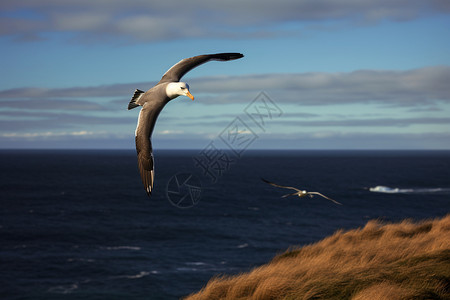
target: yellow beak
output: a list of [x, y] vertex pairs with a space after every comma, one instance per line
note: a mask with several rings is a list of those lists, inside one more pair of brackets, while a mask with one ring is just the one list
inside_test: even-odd
[[187, 96], [193, 100], [194, 100], [194, 96], [188, 91], [187, 90], [186, 96]]

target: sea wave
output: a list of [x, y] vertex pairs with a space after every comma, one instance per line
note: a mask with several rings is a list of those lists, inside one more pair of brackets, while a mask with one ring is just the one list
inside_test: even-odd
[[226, 266], [224, 266], [228, 263], [226, 261], [222, 261], [218, 264], [220, 265], [208, 263], [200, 261], [194, 261], [192, 262], [186, 262], [181, 266], [175, 268], [176, 273], [177, 272], [193, 272], [191, 273], [200, 272], [206, 272], [210, 271], [219, 272], [223, 272], [227, 270], [232, 270]]
[[120, 278], [133, 279], [138, 279], [149, 275], [151, 273], [146, 271], [141, 271], [140, 273], [133, 275], [129, 275], [115, 276], [112, 278], [116, 279]]
[[143, 271], [139, 273], [139, 274], [127, 276], [126, 278], [132, 279], [136, 279], [144, 277], [149, 275], [150, 273], [151, 272], [147, 272]]
[[184, 264], [189, 265], [201, 266], [206, 265], [208, 264], [204, 262], [187, 262]]
[[48, 292], [52, 293], [65, 294], [69, 294], [78, 289], [79, 287], [78, 283], [74, 283], [74, 284], [65, 285], [61, 285], [49, 288], [48, 291]]
[[393, 187], [384, 186], [378, 185], [380, 186], [370, 187], [369, 190], [370, 192], [387, 193], [393, 194], [396, 193], [441, 193], [450, 192], [450, 188], [396, 188], [398, 187], [392, 188]]
[[95, 259], [91, 259], [79, 258], [69, 258], [68, 257], [67, 262], [87, 262], [91, 263], [96, 261]]
[[140, 251], [141, 249], [141, 247], [133, 246], [113, 246], [109, 247], [102, 247], [100, 248], [113, 251], [118, 250], [127, 250]]

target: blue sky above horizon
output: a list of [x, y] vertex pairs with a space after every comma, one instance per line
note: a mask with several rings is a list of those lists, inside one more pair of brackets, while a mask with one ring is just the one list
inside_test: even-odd
[[[242, 52], [245, 58], [230, 62], [210, 62], [191, 71], [182, 79], [190, 85], [196, 101], [181, 96], [169, 103], [160, 115], [153, 135], [153, 148], [158, 149], [204, 148], [213, 141], [238, 118], [247, 124], [242, 133], [257, 136], [248, 148], [305, 149], [450, 149], [450, 40], [447, 35], [450, 24], [450, 2], [441, 0], [423, 1], [410, 0], [392, 1], [333, 1], [329, 0], [301, 1], [170, 1], [85, 1], [15, 0], [0, 3], [0, 45], [2, 50], [0, 92], [0, 148], [133, 148], [138, 109], [127, 111], [126, 107], [135, 88], [146, 90], [156, 83], [167, 69], [183, 58], [205, 53], [228, 52]], [[247, 107], [258, 104], [262, 91], [281, 111], [280, 115], [266, 118], [264, 128], [260, 127], [245, 113]]]

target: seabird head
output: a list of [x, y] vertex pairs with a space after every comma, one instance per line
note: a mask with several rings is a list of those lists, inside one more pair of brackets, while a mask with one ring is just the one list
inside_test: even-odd
[[186, 96], [194, 100], [194, 96], [190, 93], [188, 84], [183, 82], [172, 82], [168, 84], [166, 88], [166, 92], [167, 96], [171, 99], [173, 99], [179, 96]]

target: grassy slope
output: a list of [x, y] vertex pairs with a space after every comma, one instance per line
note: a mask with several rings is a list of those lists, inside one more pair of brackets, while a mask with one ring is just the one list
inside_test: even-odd
[[201, 291], [188, 297], [189, 300], [208, 299], [351, 299], [359, 300], [394, 299], [450, 299], [450, 214], [443, 218], [415, 223], [406, 220], [397, 224], [383, 224], [377, 221], [369, 221], [363, 228], [344, 232], [340, 231], [314, 244], [299, 248], [292, 248], [285, 253], [275, 257], [272, 261], [247, 273], [234, 276], [224, 276], [211, 279]]

